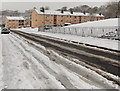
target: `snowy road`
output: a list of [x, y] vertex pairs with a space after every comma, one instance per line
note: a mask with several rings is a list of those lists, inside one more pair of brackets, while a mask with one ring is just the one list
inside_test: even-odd
[[[2, 55], [3, 59], [1, 62], [3, 61], [3, 78], [4, 88], [11, 89], [66, 89], [64, 88], [73, 89], [90, 89], [95, 88], [93, 89], [102, 88], [118, 88], [118, 85], [117, 85], [103, 77], [99, 75], [95, 72], [80, 65], [73, 62], [72, 61], [65, 58], [64, 58], [53, 51], [51, 50], [49, 50], [42, 46], [37, 44], [30, 41], [29, 42], [26, 40], [21, 38], [17, 35], [13, 34], [8, 34], [10, 35], [0, 35], [2, 42]], [[38, 49], [34, 46], [37, 46], [41, 49]], [[50, 54], [49, 55], [49, 56], [46, 55]]]

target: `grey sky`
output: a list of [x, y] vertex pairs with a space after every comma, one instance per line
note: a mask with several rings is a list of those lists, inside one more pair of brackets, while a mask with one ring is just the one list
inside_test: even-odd
[[98, 6], [98, 7], [102, 5], [107, 4], [107, 2], [109, 2], [112, 0], [18, 0], [20, 1], [16, 0], [2, 0], [2, 7], [0, 7], [1, 8], [3, 9], [1, 10], [7, 10], [5, 9], [14, 10], [18, 10], [23, 12], [24, 10], [28, 9], [32, 9], [34, 7], [38, 8], [38, 9], [42, 6], [48, 6], [51, 8], [49, 9], [55, 10], [64, 6], [67, 6], [68, 8], [76, 6], [79, 6], [84, 4], [94, 7], [94, 6]]

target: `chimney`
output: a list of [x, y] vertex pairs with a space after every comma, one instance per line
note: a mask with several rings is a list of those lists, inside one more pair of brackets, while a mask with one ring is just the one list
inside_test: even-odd
[[83, 14], [85, 15], [86, 13], [84, 10]]
[[100, 16], [103, 14], [99, 13]]
[[73, 14], [73, 9], [70, 9], [70, 13]]
[[41, 7], [40, 10], [42, 12], [44, 12], [44, 7]]
[[61, 13], [64, 13], [64, 10], [61, 10]]

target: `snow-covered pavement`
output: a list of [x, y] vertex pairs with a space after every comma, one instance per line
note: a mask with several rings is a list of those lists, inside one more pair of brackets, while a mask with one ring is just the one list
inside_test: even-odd
[[[44, 47], [40, 45], [24, 39], [15, 34], [1, 35], [0, 33], [0, 40], [1, 38], [0, 45], [0, 50], [1, 48], [2, 49], [2, 54], [3, 60], [0, 59], [0, 64], [3, 66], [3, 76], [4, 88], [11, 89], [63, 89], [67, 88], [72, 89], [86, 89], [105, 88], [118, 88], [118, 86], [111, 81], [110, 81], [103, 77], [99, 75], [95, 72], [79, 64], [77, 64], [69, 59], [69, 60], [63, 57], [51, 50], [49, 50]], [[39, 47], [39, 49], [35, 47], [35, 46]], [[0, 66], [0, 71], [1, 69], [2, 66]], [[2, 48], [1, 47], [1, 43], [2, 44]], [[2, 63], [2, 61], [3, 61], [3, 64]], [[2, 76], [1, 74], [0, 77]]]
[[79, 42], [82, 43], [94, 45], [107, 48], [116, 50], [120, 50], [118, 47], [118, 45], [120, 41], [117, 40], [103, 39], [91, 37], [83, 37], [75, 35], [63, 34], [54, 33], [44, 32], [37, 32], [39, 33], [35, 33], [37, 34], [49, 36], [57, 38], [66, 40], [71, 41]]
[[37, 28], [33, 29], [35, 28], [31, 29], [33, 28], [23, 28], [21, 29], [15, 29], [18, 30], [23, 31], [28, 33], [32, 33], [42, 35], [48, 36], [56, 38], [63, 39], [65, 40], [78, 42], [87, 44], [94, 45], [107, 48], [116, 50], [120, 50], [119, 45], [120, 45], [120, 41], [116, 40], [104, 39], [92, 37], [83, 37], [76, 35], [64, 34], [58, 33], [44, 32], [39, 31], [39, 33]]

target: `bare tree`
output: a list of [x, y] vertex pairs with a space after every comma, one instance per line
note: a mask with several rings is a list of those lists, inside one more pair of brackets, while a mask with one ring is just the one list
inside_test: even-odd
[[61, 8], [61, 10], [66, 11], [67, 11], [67, 7], [65, 6]]
[[108, 18], [116, 18], [120, 16], [120, 12], [119, 14], [120, 10], [120, 2], [111, 2], [110, 4], [109, 2], [106, 8], [107, 12], [106, 10], [105, 16]]

